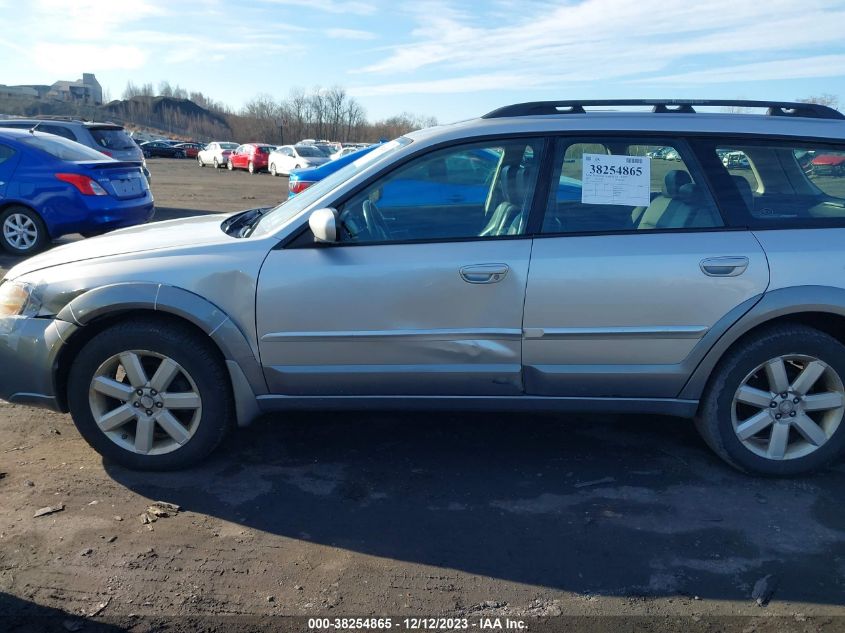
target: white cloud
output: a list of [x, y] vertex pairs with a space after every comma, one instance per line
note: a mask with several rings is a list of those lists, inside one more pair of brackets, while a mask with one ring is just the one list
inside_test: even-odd
[[820, 77], [842, 76], [845, 66], [845, 54], [797, 58], [792, 59], [746, 64], [680, 74], [667, 75], [654, 78], [636, 80], [637, 84], [645, 81], [659, 83], [725, 83], [738, 81], [747, 82], [751, 81], [780, 80]]
[[523, 76], [503, 74], [486, 74], [482, 75], [463, 76], [445, 79], [390, 83], [372, 86], [354, 86], [349, 89], [349, 94], [356, 97], [392, 95], [397, 94], [442, 94], [499, 90], [517, 89], [531, 85], [536, 85], [536, 78], [527, 78]]
[[326, 35], [332, 38], [338, 39], [359, 40], [372, 40], [377, 38], [376, 34], [368, 31], [343, 28], [330, 28], [325, 31]]
[[314, 9], [332, 13], [364, 15], [369, 15], [373, 14], [377, 11], [377, 7], [370, 2], [350, 0], [351, 1], [339, 0], [261, 0], [267, 4], [286, 5], [308, 9]]
[[[435, 80], [390, 81], [354, 88], [359, 95], [392, 94], [408, 91], [464, 92], [525, 87], [558, 87], [564, 82], [624, 81], [682, 77], [724, 77], [719, 81], [743, 81], [743, 73], [729, 71], [740, 62], [773, 64], [762, 69], [777, 79], [773, 56], [810, 56], [815, 50], [836, 55], [843, 51], [841, 27], [845, 22], [845, 7], [841, 0], [806, 0], [798, 10], [792, 0], [771, 0], [763, 4], [718, 0], [696, 3], [685, 0], [585, 0], [563, 3], [499, 0], [491, 4], [488, 12], [477, 10], [471, 14], [445, 2], [419, 0], [408, 12], [416, 24], [408, 43], [387, 49], [382, 58], [352, 72], [359, 77], [424, 76], [439, 75]], [[789, 64], [789, 77], [845, 76], [845, 64], [830, 62], [823, 71], [811, 65]], [[511, 85], [495, 86], [497, 76], [516, 77]]]
[[163, 7], [148, 0], [74, 0], [70, 3], [66, 0], [35, 0], [32, 7], [37, 28], [34, 33], [48, 33], [65, 39], [90, 40], [100, 42], [120, 38], [120, 31], [125, 25], [151, 17], [165, 15], [166, 11]]
[[43, 70], [49, 70], [57, 77], [75, 78], [81, 73], [80, 69], [88, 69], [92, 64], [92, 60], [96, 60], [97, 70], [130, 70], [142, 67], [147, 59], [146, 53], [138, 47], [129, 45], [110, 45], [102, 46], [91, 44], [55, 44], [41, 41], [33, 43], [34, 63]]

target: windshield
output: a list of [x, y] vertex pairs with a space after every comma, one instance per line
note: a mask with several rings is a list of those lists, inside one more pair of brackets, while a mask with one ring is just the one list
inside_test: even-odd
[[386, 159], [398, 150], [412, 142], [410, 138], [402, 137], [380, 146], [328, 176], [295, 197], [287, 200], [265, 214], [256, 228], [255, 233], [265, 234], [273, 232], [280, 228], [339, 185], [367, 167]]
[[91, 134], [98, 145], [106, 149], [121, 150], [134, 149], [136, 146], [129, 135], [123, 129], [115, 128], [88, 128]]
[[310, 146], [296, 146], [296, 150], [299, 155], [303, 157], [323, 157], [323, 155], [316, 147]]
[[223, 143], [219, 143], [220, 147], [225, 150], [233, 150], [237, 148], [239, 146], [235, 143], [231, 143], [225, 142]]
[[61, 160], [70, 161], [95, 161], [112, 160], [101, 153], [88, 147], [61, 137], [50, 134], [44, 134], [36, 133], [32, 136], [22, 139], [23, 143], [36, 148], [53, 156]]

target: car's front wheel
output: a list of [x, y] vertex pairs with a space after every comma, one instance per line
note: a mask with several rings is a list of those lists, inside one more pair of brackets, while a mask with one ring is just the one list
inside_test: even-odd
[[275, 163], [271, 163], [269, 168], [270, 174], [275, 178], [278, 174]]
[[845, 411], [845, 346], [830, 335], [809, 327], [795, 324], [776, 326], [753, 336], [741, 344], [722, 361], [712, 377], [697, 420], [697, 427], [708, 445], [727, 462], [741, 470], [763, 475], [784, 476], [799, 474], [822, 468], [841, 455], [845, 446], [845, 426], [842, 422]]
[[18, 255], [29, 255], [41, 249], [48, 240], [47, 229], [39, 215], [30, 209], [19, 206], [13, 206], [6, 209], [0, 216], [0, 243], [6, 251]]
[[232, 160], [230, 159], [227, 163], [227, 167], [229, 171], [233, 171], [234, 170], [234, 166]]
[[202, 169], [205, 165], [201, 157], [201, 156], [198, 155], [197, 158], [198, 166]]
[[233, 404], [225, 367], [208, 340], [188, 327], [177, 323], [133, 319], [115, 325], [101, 332], [83, 347], [71, 366], [68, 382], [68, 405], [74, 421], [82, 436], [105, 458], [129, 468], [143, 470], [168, 470], [186, 467], [204, 458], [216, 448], [232, 425]]

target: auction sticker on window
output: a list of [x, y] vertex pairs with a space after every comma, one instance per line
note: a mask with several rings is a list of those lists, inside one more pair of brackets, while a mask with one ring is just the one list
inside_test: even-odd
[[650, 202], [650, 158], [641, 156], [610, 155], [598, 154], [584, 154], [582, 161], [582, 204], [639, 206], [648, 206]]

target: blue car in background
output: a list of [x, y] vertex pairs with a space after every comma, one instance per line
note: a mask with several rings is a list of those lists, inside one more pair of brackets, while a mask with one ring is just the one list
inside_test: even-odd
[[114, 229], [145, 223], [154, 216], [153, 197], [139, 163], [117, 161], [83, 145], [56, 135], [17, 129], [0, 129], [0, 245], [9, 252], [25, 256], [40, 249], [50, 240], [73, 232], [91, 236]]
[[[387, 208], [408, 207], [416, 206], [418, 200], [425, 200], [427, 205], [446, 206], [456, 206], [470, 204], [483, 205], [489, 189], [488, 178], [500, 159], [500, 155], [488, 149], [471, 150], [451, 158], [452, 163], [440, 165], [440, 174], [436, 172], [436, 164], [422, 166], [425, 172], [404, 174], [403, 178], [390, 182], [385, 187], [379, 204]], [[315, 168], [292, 170], [289, 179], [289, 199], [305, 189], [378, 147], [380, 142]], [[581, 181], [561, 175], [556, 198], [558, 203], [581, 200]]]
[[289, 199], [300, 193], [312, 185], [338, 170], [370, 152], [382, 143], [376, 143], [316, 167], [291, 170], [289, 177]]

